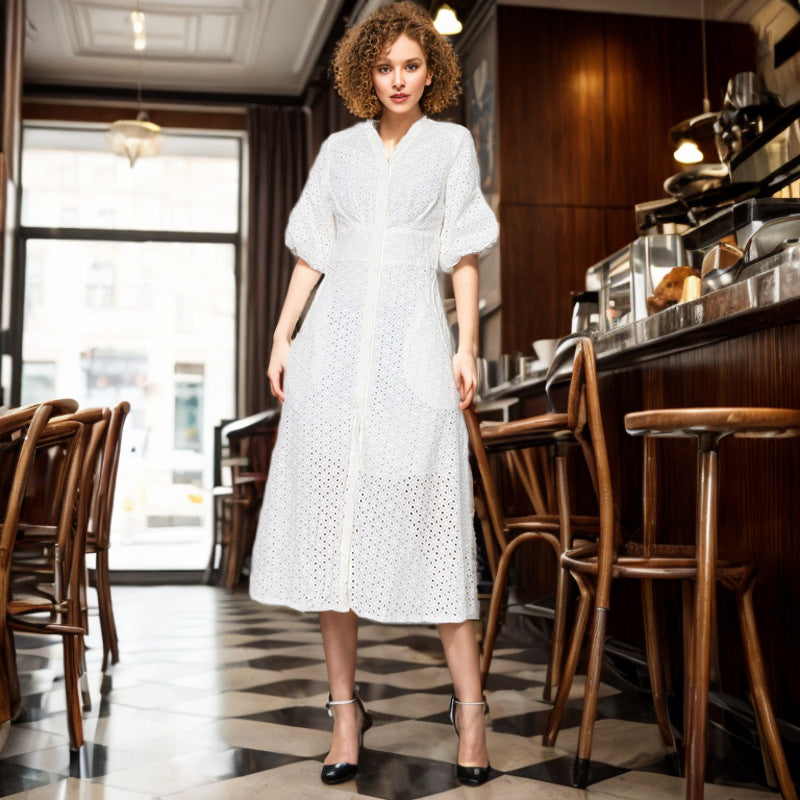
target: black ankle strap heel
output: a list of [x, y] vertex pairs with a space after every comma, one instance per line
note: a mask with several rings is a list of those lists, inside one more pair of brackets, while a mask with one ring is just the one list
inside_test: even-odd
[[[356, 776], [358, 768], [357, 764], [351, 764], [347, 762], [340, 762], [322, 766], [321, 779], [325, 784], [337, 784], [350, 780]], [[362, 717], [362, 723], [359, 735], [359, 750], [363, 745], [363, 735], [373, 724], [372, 717], [366, 710], [358, 694], [354, 692], [353, 699], [335, 702], [330, 695], [325, 705], [329, 716], [333, 719], [333, 712], [332, 707], [339, 705], [358, 704]]]
[[[456, 763], [456, 778], [462, 784], [474, 787], [480, 786], [488, 780], [491, 768], [489, 763], [486, 767], [476, 766], [466, 766]], [[455, 719], [455, 713], [456, 705], [469, 706], [484, 706], [484, 715], [488, 714], [489, 709], [484, 696], [483, 701], [465, 702], [459, 701], [453, 694], [450, 699], [450, 705], [449, 712], [450, 720], [457, 735], [460, 739], [460, 734]]]

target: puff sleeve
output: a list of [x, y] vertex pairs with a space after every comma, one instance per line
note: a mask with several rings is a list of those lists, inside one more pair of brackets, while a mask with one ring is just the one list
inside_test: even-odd
[[484, 254], [495, 245], [498, 235], [498, 225], [494, 214], [481, 193], [479, 168], [472, 136], [465, 128], [447, 179], [445, 191], [445, 205], [439, 255], [439, 270], [450, 273], [462, 257], [472, 253]]
[[301, 258], [312, 268], [322, 273], [326, 272], [331, 260], [336, 238], [336, 230], [330, 190], [328, 142], [325, 140], [313, 164], [300, 197], [290, 215], [285, 234], [285, 243], [294, 256]]

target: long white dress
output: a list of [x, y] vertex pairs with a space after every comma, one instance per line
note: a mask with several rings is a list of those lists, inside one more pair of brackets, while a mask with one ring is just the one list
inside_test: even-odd
[[472, 491], [467, 437], [451, 366], [452, 347], [436, 270], [451, 271], [463, 255], [488, 251], [497, 240], [497, 222], [480, 191], [478, 166], [472, 139], [465, 127], [422, 118], [409, 129], [388, 159], [374, 123], [367, 120], [326, 139], [287, 226], [286, 241], [291, 251], [325, 276], [291, 349], [284, 385], [286, 395], [252, 557], [250, 595], [258, 601], [308, 611], [352, 609], [358, 616], [382, 622], [415, 623], [457, 622], [478, 617]]

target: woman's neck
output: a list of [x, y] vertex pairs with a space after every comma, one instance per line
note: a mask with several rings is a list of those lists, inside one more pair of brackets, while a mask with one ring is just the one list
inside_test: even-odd
[[392, 114], [384, 111], [378, 122], [378, 133], [389, 155], [392, 152], [399, 142], [412, 126], [416, 122], [424, 116], [421, 110], [418, 106], [414, 114], [410, 112], [402, 115]]

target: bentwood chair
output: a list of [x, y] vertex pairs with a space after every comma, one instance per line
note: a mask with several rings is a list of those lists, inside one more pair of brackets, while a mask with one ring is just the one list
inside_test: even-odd
[[232, 422], [222, 428], [222, 436], [229, 444], [229, 457], [222, 462], [230, 467], [232, 488], [230, 523], [223, 541], [221, 561], [222, 581], [227, 591], [232, 592], [239, 582], [243, 565], [252, 548], [277, 431], [280, 411], [270, 410]]
[[[30, 472], [33, 466], [37, 443], [50, 418], [58, 408], [55, 402], [11, 410], [0, 415], [0, 511], [2, 518], [0, 529], [0, 721], [15, 719], [21, 711], [21, 699], [16, 674], [16, 662], [13, 635], [9, 629], [7, 617], [10, 589], [12, 556], [17, 535], [20, 515]], [[78, 404], [72, 404], [59, 410], [75, 409]]]
[[703, 797], [705, 769], [705, 738], [712, 612], [716, 582], [732, 590], [736, 596], [748, 676], [758, 728], [785, 799], [797, 800], [780, 740], [767, 689], [751, 598], [755, 565], [719, 555], [716, 547], [717, 446], [725, 436], [771, 437], [800, 435], [800, 411], [778, 409], [678, 409], [638, 412], [625, 417], [630, 432], [648, 436], [696, 436], [700, 444], [698, 464], [698, 523], [696, 546], [656, 542], [656, 521], [654, 516], [655, 462], [652, 439], [646, 439], [643, 494], [643, 521], [641, 541], [622, 540], [599, 400], [594, 351], [591, 339], [580, 339], [576, 345], [568, 404], [568, 424], [595, 475], [600, 517], [599, 543], [574, 547], [562, 554], [562, 563], [579, 585], [581, 600], [558, 693], [543, 744], [553, 746], [573, 680], [588, 619], [593, 608], [593, 616], [582, 720], [572, 782], [583, 789], [588, 784], [593, 733], [613, 581], [622, 577], [639, 581], [642, 591], [647, 659], [658, 726], [669, 753], [677, 750], [664, 699], [664, 681], [652, 590], [655, 581], [676, 580], [696, 585], [694, 611], [683, 609], [686, 682], [688, 699], [685, 726], [687, 798], [699, 800]]
[[119, 650], [118, 635], [114, 617], [109, 574], [109, 556], [111, 525], [117, 474], [119, 465], [123, 427], [130, 410], [130, 404], [124, 400], [113, 409], [107, 426], [97, 426], [96, 434], [98, 438], [96, 463], [92, 480], [93, 485], [86, 539], [86, 553], [95, 555], [94, 569], [88, 570], [97, 592], [98, 610], [103, 646], [102, 670], [106, 670], [109, 664], [119, 663]]
[[[56, 502], [46, 497], [47, 507], [58, 515], [54, 533], [49, 524], [19, 525], [23, 503], [16, 504], [16, 518], [13, 522], [17, 540], [10, 543], [9, 556], [16, 550], [31, 552], [39, 547], [52, 568], [49, 576], [44, 569], [36, 579], [37, 567], [29, 565], [34, 575], [33, 587], [29, 576], [20, 575], [18, 580], [10, 580], [10, 568], [5, 571], [7, 600], [4, 617], [6, 630], [51, 636], [57, 635], [62, 638], [64, 657], [64, 679], [67, 698], [67, 714], [71, 749], [79, 749], [83, 743], [80, 688], [79, 684], [82, 667], [83, 637], [86, 631], [82, 591], [87, 504], [80, 497], [81, 473], [93, 426], [108, 416], [99, 408], [51, 419], [41, 432], [35, 444], [33, 458], [39, 453], [47, 453], [47, 472], [51, 473], [50, 489], [58, 495]], [[7, 665], [11, 696], [20, 697], [16, 664], [11, 660]], [[31, 477], [30, 468], [23, 484], [21, 473], [16, 475], [12, 493], [24, 492]], [[6, 634], [9, 650], [13, 654], [13, 640]], [[4, 542], [7, 533], [4, 525]]]
[[[521, 545], [531, 542], [544, 542], [551, 547], [555, 555], [556, 593], [550, 654], [543, 698], [550, 699], [551, 693], [558, 684], [565, 636], [568, 593], [566, 575], [559, 563], [561, 554], [571, 542], [574, 533], [596, 536], [597, 520], [591, 517], [579, 517], [570, 515], [566, 467], [567, 451], [574, 440], [566, 424], [566, 414], [550, 413], [499, 424], [480, 425], [474, 406], [470, 406], [464, 412], [474, 469], [476, 506], [493, 581], [492, 591], [482, 643], [481, 664], [482, 686], [486, 686], [496, 639], [499, 631], [509, 570], [514, 554]], [[511, 455], [510, 460], [534, 508], [534, 514], [522, 517], [506, 518], [489, 459], [494, 454]], [[534, 457], [531, 448], [553, 448], [559, 513], [549, 513], [529, 463]]]

